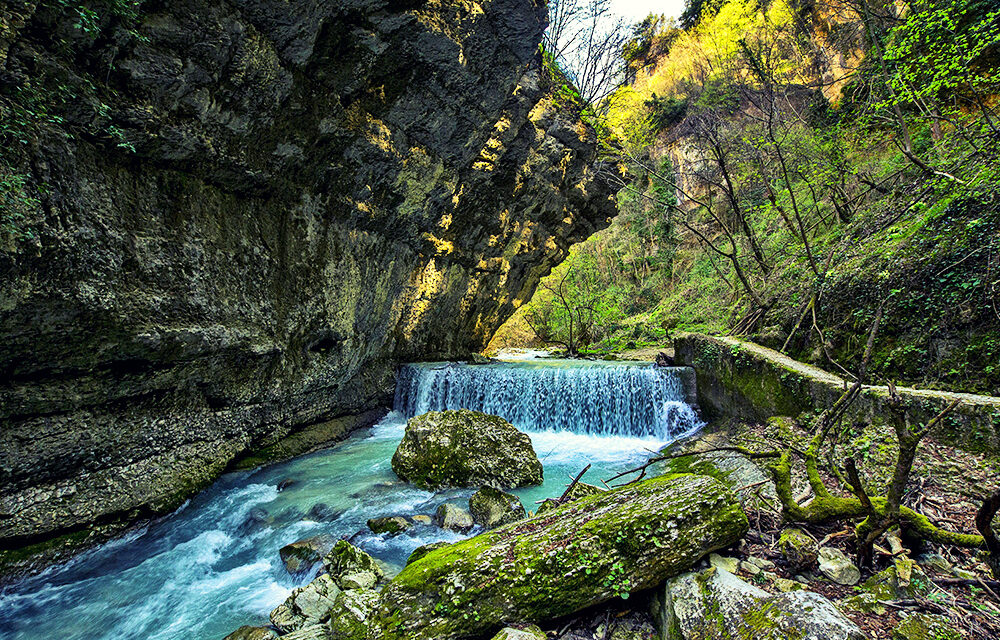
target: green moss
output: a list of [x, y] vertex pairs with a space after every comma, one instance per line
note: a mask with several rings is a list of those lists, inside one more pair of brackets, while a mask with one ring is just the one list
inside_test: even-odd
[[406, 635], [390, 628], [401, 621], [407, 634], [449, 639], [459, 633], [484, 633], [506, 619], [538, 620], [554, 618], [617, 597], [627, 597], [633, 590], [649, 588], [685, 569], [700, 556], [737, 540], [748, 528], [746, 517], [733, 495], [719, 482], [703, 476], [667, 475], [611, 492], [585, 497], [538, 517], [504, 526], [473, 538], [431, 551], [408, 565], [386, 588], [381, 623], [389, 639]]
[[951, 622], [947, 617], [933, 614], [914, 613], [905, 617], [899, 624], [893, 632], [893, 640], [958, 640], [962, 639], [962, 634], [956, 630]]
[[73, 551], [88, 543], [93, 535], [91, 530], [82, 530], [56, 536], [50, 539], [14, 549], [0, 550], [0, 574], [13, 569], [23, 568], [25, 564], [36, 559], [43, 559], [67, 551]]

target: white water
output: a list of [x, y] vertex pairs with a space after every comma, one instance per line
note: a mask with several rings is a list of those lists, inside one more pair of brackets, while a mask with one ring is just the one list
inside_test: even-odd
[[[441, 502], [466, 503], [471, 490], [429, 492], [398, 482], [388, 463], [406, 425], [403, 413], [393, 412], [377, 426], [357, 433], [335, 447], [255, 471], [227, 474], [176, 512], [130, 534], [0, 591], [0, 638], [14, 640], [166, 640], [175, 638], [217, 640], [242, 624], [266, 624], [268, 612], [311, 576], [289, 577], [277, 553], [284, 544], [323, 532], [346, 537], [398, 570], [413, 549], [429, 542], [463, 537], [431, 526], [417, 527], [402, 535], [385, 539], [368, 533], [364, 522], [374, 516], [432, 514]], [[544, 485], [515, 491], [530, 510], [538, 500], [560, 494], [571, 477], [587, 464], [594, 465], [583, 480], [596, 483], [634, 465], [684, 431], [699, 426], [693, 412], [685, 414], [670, 375], [649, 375], [636, 365], [556, 363], [550, 366], [512, 364], [436, 369], [426, 364], [404, 370], [401, 381], [407, 380], [407, 370], [424, 376], [423, 386], [410, 380], [403, 396], [413, 393], [434, 408], [454, 405], [457, 389], [485, 387], [491, 393], [477, 396], [484, 403], [495, 395], [507, 399], [490, 407], [528, 431], [546, 473]], [[305, 514], [318, 502], [341, 514], [329, 522], [317, 522]], [[530, 385], [531, 376], [545, 377], [545, 403], [524, 403], [523, 395], [542, 392]], [[254, 509], [265, 511], [270, 521], [260, 526], [247, 522]], [[529, 413], [530, 405], [544, 412], [566, 411], [562, 418]], [[612, 397], [623, 392], [643, 409], [636, 409]], [[276, 486], [287, 477], [296, 482], [279, 494]], [[517, 385], [518, 393], [503, 395], [501, 385]], [[466, 384], [456, 372], [471, 373]], [[404, 410], [410, 399], [398, 398]], [[660, 406], [667, 414], [649, 413]], [[588, 390], [562, 389], [561, 385]]]
[[408, 417], [431, 411], [464, 408], [501, 416], [520, 428], [532, 431], [569, 431], [591, 435], [652, 437], [670, 440], [699, 425], [697, 414], [685, 401], [684, 390], [676, 369], [656, 367], [646, 363], [598, 362], [574, 360], [528, 360], [481, 365], [427, 363], [406, 365], [400, 369], [394, 405]]

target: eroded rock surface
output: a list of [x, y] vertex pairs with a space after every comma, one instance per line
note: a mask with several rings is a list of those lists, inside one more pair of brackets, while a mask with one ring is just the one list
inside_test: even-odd
[[[1, 98], [33, 117], [21, 133], [31, 144], [3, 143], [5, 166], [24, 183], [17, 197], [24, 217], [0, 236], [0, 548], [17, 547], [102, 520], [127, 520], [172, 509], [238, 457], [267, 448], [293, 431], [389, 403], [396, 362], [475, 353], [571, 246], [605, 225], [614, 211], [611, 189], [595, 172], [596, 136], [553, 92], [534, 62], [545, 23], [545, 3], [523, 0], [388, 3], [383, 0], [313, 3], [182, 1], [141, 4], [134, 20], [99, 10], [99, 36], [91, 37], [73, 26], [79, 16], [69, 4], [28, 2], [10, 8], [0, 53]], [[328, 440], [358, 425], [349, 420], [320, 430]]]

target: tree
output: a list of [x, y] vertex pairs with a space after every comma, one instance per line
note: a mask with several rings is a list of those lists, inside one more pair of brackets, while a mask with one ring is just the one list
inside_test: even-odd
[[613, 13], [610, 0], [552, 0], [549, 4], [550, 23], [543, 39], [543, 48], [575, 85], [586, 105], [596, 105], [613, 92], [625, 80], [625, 65], [621, 54], [629, 36], [625, 21]]

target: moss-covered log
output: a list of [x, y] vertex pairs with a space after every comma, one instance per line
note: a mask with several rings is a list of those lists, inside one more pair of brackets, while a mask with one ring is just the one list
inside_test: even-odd
[[734, 494], [721, 483], [706, 476], [665, 475], [615, 491], [586, 497], [525, 521], [507, 525], [471, 539], [430, 552], [408, 566], [385, 588], [378, 622], [387, 640], [424, 638], [451, 639], [478, 637], [499, 629], [504, 621], [539, 622], [568, 614], [634, 591], [650, 588], [684, 571], [710, 551], [728, 546], [741, 538], [748, 528], [747, 518]]

